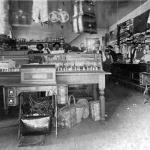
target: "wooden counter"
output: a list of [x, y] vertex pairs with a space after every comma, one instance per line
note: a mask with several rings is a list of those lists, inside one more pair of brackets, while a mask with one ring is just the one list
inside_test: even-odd
[[143, 72], [147, 72], [149, 69], [149, 65], [147, 64], [112, 64], [111, 66], [111, 70], [112, 76], [116, 78], [117, 79], [128, 81], [139, 85], [140, 81], [140, 73]]

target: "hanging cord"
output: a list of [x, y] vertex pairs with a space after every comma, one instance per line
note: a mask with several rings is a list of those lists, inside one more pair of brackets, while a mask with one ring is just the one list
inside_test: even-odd
[[117, 1], [117, 8], [116, 12], [117, 10], [116, 18], [116, 22], [118, 22], [118, 0]]

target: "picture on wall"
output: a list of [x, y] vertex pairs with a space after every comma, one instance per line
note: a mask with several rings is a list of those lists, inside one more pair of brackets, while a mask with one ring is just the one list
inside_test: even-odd
[[98, 42], [99, 40], [99, 38], [86, 38], [86, 45], [87, 49], [89, 52], [94, 50], [94, 46], [97, 40]]

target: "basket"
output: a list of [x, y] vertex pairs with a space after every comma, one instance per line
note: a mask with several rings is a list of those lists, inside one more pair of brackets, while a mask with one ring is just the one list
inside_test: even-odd
[[[84, 109], [84, 107], [78, 104], [76, 104], [75, 97], [72, 95], [70, 95], [68, 101], [67, 105], [62, 108], [58, 111], [58, 125], [62, 127], [70, 128], [74, 126], [76, 124], [81, 122], [82, 120], [83, 113]], [[73, 100], [73, 104], [71, 104], [71, 100]]]
[[71, 100], [71, 97], [69, 97], [67, 105], [58, 110], [58, 126], [69, 128], [73, 127], [76, 123], [76, 110], [75, 103], [76, 105], [75, 100], [76, 99], [72, 99], [74, 100], [74, 104], [72, 105], [70, 104]]

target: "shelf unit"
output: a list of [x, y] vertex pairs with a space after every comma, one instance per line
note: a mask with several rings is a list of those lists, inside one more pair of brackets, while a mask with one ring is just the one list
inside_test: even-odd
[[10, 26], [15, 27], [30, 27], [32, 25], [28, 24], [13, 24]]

